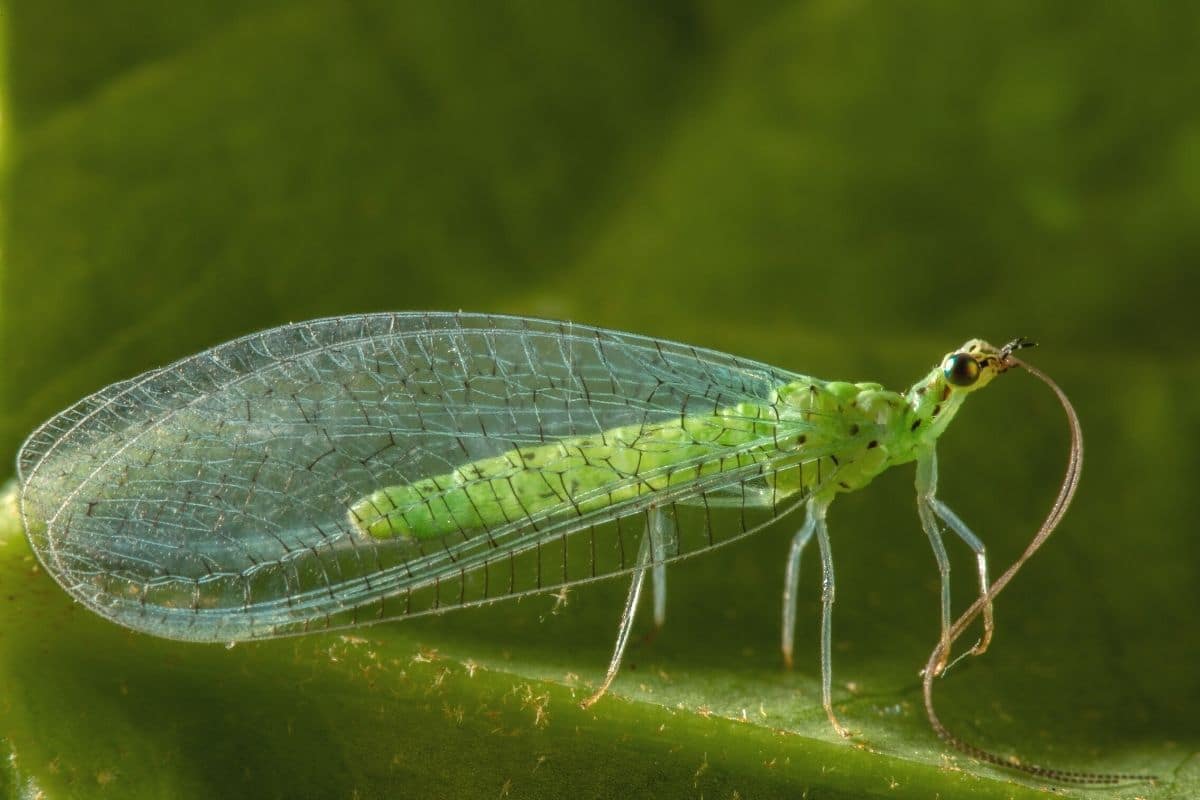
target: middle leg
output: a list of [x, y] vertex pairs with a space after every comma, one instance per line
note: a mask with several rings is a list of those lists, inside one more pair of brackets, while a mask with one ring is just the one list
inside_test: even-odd
[[650, 540], [652, 565], [651, 573], [653, 592], [653, 610], [655, 629], [661, 629], [665, 621], [666, 603], [666, 560], [678, 554], [678, 541], [674, 518], [664, 509], [655, 507], [648, 510], [647, 531]]
[[822, 588], [821, 597], [822, 607], [821, 638], [822, 698], [823, 706], [829, 720], [838, 734], [844, 737], [850, 737], [850, 731], [843, 726], [837, 718], [832, 707], [832, 610], [835, 598], [834, 572], [828, 532], [825, 520], [825, 507], [816, 505], [815, 501], [810, 503], [809, 513], [816, 513], [815, 533], [817, 537], [822, 564]]
[[793, 665], [793, 654], [798, 596], [799, 575], [802, 551], [811, 539], [816, 527], [816, 514], [806, 512], [806, 518], [802, 526], [792, 538], [785, 574], [784, 588], [782, 598], [782, 626], [781, 647], [786, 668], [791, 669]]

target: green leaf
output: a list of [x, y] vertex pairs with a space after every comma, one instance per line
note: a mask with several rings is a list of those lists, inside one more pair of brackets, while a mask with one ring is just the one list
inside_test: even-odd
[[[96, 6], [49, 0], [2, 7], [6, 31], [3, 273], [0, 285], [0, 450], [10, 456], [35, 424], [92, 390], [242, 333], [292, 319], [376, 309], [463, 308], [561, 316], [714, 346], [827, 378], [871, 379], [902, 388], [967, 337], [1032, 335], [1045, 345], [1029, 357], [1057, 378], [1079, 406], [1088, 443], [1081, 490], [1061, 530], [1000, 598], [993, 650], [958, 665], [937, 687], [942, 719], [968, 740], [1063, 768], [1157, 773], [1159, 784], [1059, 792], [1068, 797], [1185, 798], [1200, 795], [1200, 630], [1197, 625], [1200, 408], [1193, 283], [1179, 273], [1200, 256], [1200, 133], [1196, 9], [1186, 4], [904, 3], [625, 4], [399, 5], [371, 0]], [[942, 746], [924, 720], [917, 673], [937, 637], [937, 572], [913, 510], [911, 471], [901, 468], [837, 502], [829, 515], [838, 569], [835, 703], [857, 739], [839, 741], [819, 708], [816, 559], [805, 561], [796, 670], [782, 670], [776, 642], [787, 525], [671, 569], [667, 627], [633, 643], [611, 696], [585, 712], [577, 706], [607, 664], [625, 586], [610, 584], [424, 620], [227, 649], [155, 640], [114, 627], [72, 604], [23, 543], [11, 494], [0, 519], [0, 796], [561, 797], [1045, 797], [1046, 783], [979, 764]], [[988, 543], [996, 574], [1020, 552], [1053, 498], [1065, 460], [1065, 425], [1050, 393], [1017, 374], [972, 399], [943, 441], [941, 494]], [[953, 545], [956, 608], [971, 601], [972, 560]]]

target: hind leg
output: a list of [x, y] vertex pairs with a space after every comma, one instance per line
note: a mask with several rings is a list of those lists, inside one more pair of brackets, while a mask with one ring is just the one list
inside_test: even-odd
[[647, 535], [642, 538], [637, 565], [634, 570], [629, 591], [619, 624], [618, 633], [612, 657], [604, 679], [598, 689], [589, 697], [581, 702], [581, 707], [587, 709], [601, 698], [607, 691], [618, 673], [635, 619], [637, 607], [648, 566], [651, 561], [651, 536]]

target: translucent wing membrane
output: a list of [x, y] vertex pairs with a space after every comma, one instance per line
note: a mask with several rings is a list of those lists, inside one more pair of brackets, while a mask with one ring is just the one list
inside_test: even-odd
[[[31, 435], [19, 455], [23, 515], [35, 552], [52, 575], [83, 604], [123, 625], [172, 638], [218, 641], [277, 636], [440, 610], [609, 576], [633, 569], [649, 508], [677, 505], [678, 535], [671, 561], [732, 540], [779, 517], [837, 471], [822, 458], [833, 451], [818, 435], [805, 447], [803, 431], [820, 429], [820, 421], [779, 420], [775, 389], [800, 377], [721, 353], [606, 330], [519, 318], [444, 314], [382, 314], [338, 318], [285, 326], [243, 338], [105, 389], [56, 416]], [[515, 465], [531, 447], [605, 447], [617, 432], [645, 451], [679, 442], [680, 430], [689, 436], [686, 457], [608, 464], [603, 478], [572, 487], [568, 472], [546, 468], [547, 492], [537, 504], [494, 504], [504, 517], [445, 515], [442, 533], [378, 538], [356, 523], [365, 498], [408, 492], [430, 510], [477, 498], [481, 486], [494, 493], [504, 477], [472, 478], [472, 465], [502, 456]], [[675, 422], [700, 417], [711, 433]]]

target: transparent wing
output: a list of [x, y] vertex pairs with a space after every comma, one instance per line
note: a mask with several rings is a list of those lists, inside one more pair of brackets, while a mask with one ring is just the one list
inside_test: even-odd
[[[762, 439], [721, 449], [730, 469], [584, 512], [578, 498], [500, 524], [427, 541], [374, 540], [349, 526], [347, 508], [370, 492], [448, 473], [465, 464], [520, 448], [749, 403], [769, 404], [774, 388], [799, 376], [721, 353], [590, 327], [503, 316], [402, 313], [342, 317], [283, 326], [228, 343], [101, 391], [51, 419], [28, 438], [18, 458], [23, 514], [32, 546], [48, 570], [77, 600], [119, 623], [166, 637], [211, 641], [277, 636], [435, 611], [613, 575], [631, 569], [643, 528], [635, 514], [680, 501], [677, 559], [733, 539], [769, 522], [795, 505], [772, 496], [773, 476], [825, 455], [818, 448], [764, 459]], [[737, 507], [717, 524], [706, 498]], [[768, 440], [779, 436], [778, 420], [766, 420]]]

